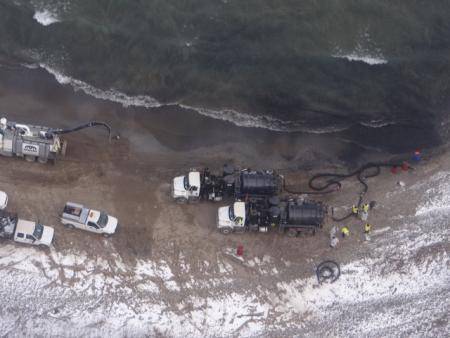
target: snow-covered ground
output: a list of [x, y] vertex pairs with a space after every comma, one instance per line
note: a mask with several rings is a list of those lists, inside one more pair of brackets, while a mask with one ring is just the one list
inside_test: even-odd
[[413, 214], [394, 217], [374, 231], [370, 242], [363, 243], [365, 255], [355, 255], [353, 260], [341, 266], [341, 278], [333, 284], [318, 285], [314, 275], [304, 278], [287, 278], [283, 271], [294, 269], [288, 260], [281, 266], [269, 256], [238, 259], [225, 249], [209, 260], [196, 262], [196, 267], [180, 252], [176, 265], [165, 260], [139, 260], [134, 264], [125, 263], [109, 240], [102, 239], [106, 255], [93, 257], [91, 253], [52, 248], [49, 252], [2, 242], [0, 249], [0, 297], [2, 304], [0, 311], [0, 332], [7, 336], [108, 336], [113, 337], [158, 335], [178, 337], [255, 336], [354, 336], [408, 336], [446, 337], [450, 332], [448, 314], [450, 306], [449, 237], [450, 195], [449, 172], [440, 172], [425, 181], [415, 184], [387, 197], [385, 203], [394, 198], [415, 196], [418, 201]]

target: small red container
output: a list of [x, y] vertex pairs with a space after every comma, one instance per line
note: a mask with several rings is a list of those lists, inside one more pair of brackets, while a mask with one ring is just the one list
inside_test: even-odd
[[237, 256], [243, 256], [244, 250], [243, 245], [239, 245], [237, 248]]

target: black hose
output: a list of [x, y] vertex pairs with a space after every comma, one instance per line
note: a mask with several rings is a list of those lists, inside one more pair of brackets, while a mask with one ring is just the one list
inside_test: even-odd
[[[378, 176], [381, 172], [381, 167], [389, 167], [402, 166], [404, 162], [400, 163], [396, 162], [387, 162], [379, 163], [369, 162], [356, 170], [347, 174], [325, 173], [319, 173], [315, 175], [309, 180], [308, 185], [312, 191], [296, 191], [286, 187], [285, 180], [283, 183], [284, 190], [289, 193], [296, 194], [313, 194], [317, 195], [322, 194], [328, 194], [340, 190], [342, 186], [341, 181], [349, 178], [355, 176], [363, 186], [363, 189], [359, 195], [358, 201], [356, 205], [359, 209], [363, 200], [363, 196], [368, 192], [368, 186], [366, 182], [366, 179]], [[332, 219], [339, 222], [356, 215], [352, 212], [340, 218], [335, 218], [332, 214]], [[313, 182], [326, 178], [325, 182], [321, 185]], [[375, 169], [374, 173], [368, 173], [366, 172], [371, 169]], [[412, 167], [408, 167], [408, 169], [413, 169]], [[334, 186], [334, 189], [330, 188]]]
[[320, 285], [323, 281], [327, 281], [331, 283], [335, 282], [339, 277], [341, 272], [339, 264], [337, 262], [330, 260], [329, 260], [321, 262], [317, 267], [316, 270], [316, 275], [318, 279]]
[[66, 134], [82, 130], [87, 128], [99, 126], [104, 127], [108, 132], [108, 137], [110, 141], [111, 139], [111, 127], [107, 124], [103, 122], [92, 121], [90, 122], [73, 128], [67, 129], [54, 129], [49, 131], [48, 133], [51, 134], [61, 135], [62, 134]]

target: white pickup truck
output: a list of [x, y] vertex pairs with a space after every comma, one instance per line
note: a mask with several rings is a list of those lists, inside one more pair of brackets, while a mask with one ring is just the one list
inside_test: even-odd
[[60, 219], [65, 226], [69, 228], [76, 228], [96, 233], [103, 234], [106, 238], [115, 233], [118, 226], [118, 222], [117, 218], [111, 216], [106, 213], [87, 208], [80, 204], [69, 202], [67, 201]]
[[50, 227], [35, 222], [23, 220], [18, 218], [17, 214], [1, 211], [0, 212], [0, 238], [11, 239], [16, 242], [33, 245], [46, 248], [50, 246], [54, 237], [54, 229]]
[[8, 203], [8, 197], [6, 193], [2, 191], [0, 191], [0, 210], [4, 210], [6, 207]]

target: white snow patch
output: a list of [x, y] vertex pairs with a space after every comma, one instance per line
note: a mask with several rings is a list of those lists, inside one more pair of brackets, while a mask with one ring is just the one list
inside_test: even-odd
[[424, 200], [421, 205], [417, 208], [416, 212], [416, 216], [422, 216], [427, 215], [431, 213], [443, 213], [448, 214], [450, 211], [450, 172], [444, 171], [445, 172], [440, 172], [431, 177], [427, 184], [432, 187], [425, 191]]
[[[443, 253], [436, 259], [421, 265], [408, 265], [405, 271], [394, 272], [387, 275], [382, 274], [382, 266], [379, 261], [370, 259], [352, 262], [341, 267], [342, 275], [335, 283], [318, 285], [315, 276], [308, 279], [301, 279], [288, 283], [278, 283], [276, 287], [283, 292], [277, 305], [276, 310], [286, 314], [294, 312], [299, 314], [312, 313], [316, 316], [320, 316], [338, 304], [340, 308], [354, 304], [358, 304], [392, 298], [401, 298], [407, 295], [420, 295], [426, 290], [431, 291], [431, 288], [445, 288], [450, 281], [450, 275], [447, 269], [442, 268], [450, 263], [448, 253]], [[378, 325], [385, 325], [383, 322]]]
[[138, 260], [136, 265], [134, 271], [136, 275], [140, 275], [146, 277], [153, 277], [162, 279], [163, 281], [167, 281], [173, 278], [174, 276], [170, 268], [165, 261], [156, 262], [152, 261]]

